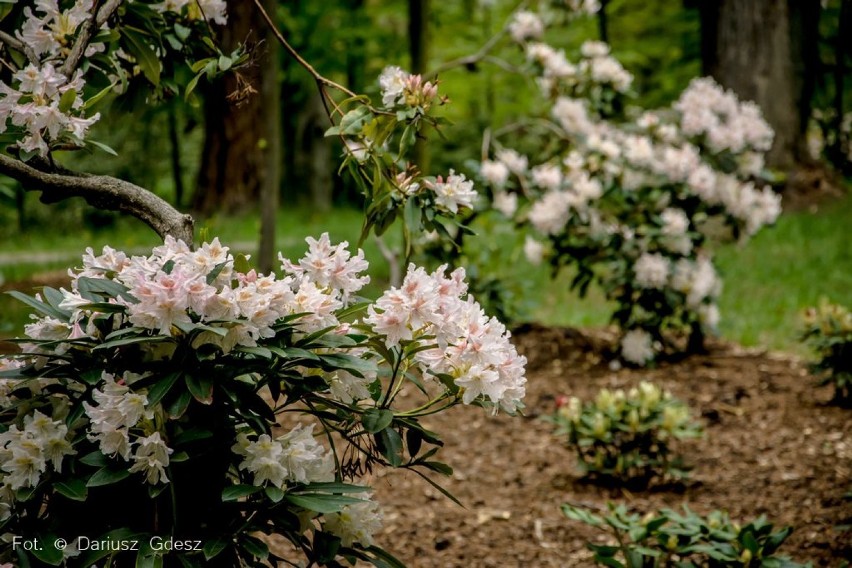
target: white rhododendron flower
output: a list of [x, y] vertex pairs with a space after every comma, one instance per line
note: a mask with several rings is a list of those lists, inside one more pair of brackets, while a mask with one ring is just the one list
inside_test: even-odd
[[645, 365], [649, 361], [653, 360], [655, 353], [652, 344], [652, 338], [650, 334], [644, 330], [638, 328], [627, 331], [621, 339], [621, 354], [624, 360], [639, 366]]
[[364, 501], [364, 502], [345, 505], [340, 512], [324, 515], [324, 529], [341, 538], [342, 545], [348, 547], [356, 543], [366, 547], [372, 546], [374, 542], [373, 537], [382, 527], [383, 516], [378, 504], [373, 501]]
[[6, 432], [0, 433], [0, 481], [4, 489], [16, 490], [28, 487], [36, 487], [50, 464], [54, 471], [61, 472], [64, 456], [76, 454], [67, 438], [69, 430], [63, 421], [55, 420], [37, 410], [33, 414], [25, 417], [23, 431], [13, 424]]
[[668, 282], [670, 270], [670, 262], [663, 255], [656, 253], [644, 253], [637, 260], [633, 267], [635, 274], [636, 283], [641, 287], [648, 288], [661, 289], [665, 287]]
[[478, 194], [473, 187], [473, 181], [467, 180], [464, 174], [457, 174], [452, 169], [445, 180], [439, 175], [435, 182], [429, 183], [429, 187], [435, 192], [435, 201], [438, 206], [452, 213], [457, 213], [460, 207], [472, 208], [475, 200]]
[[544, 25], [540, 17], [535, 13], [528, 11], [520, 11], [515, 13], [508, 27], [509, 33], [512, 39], [518, 43], [522, 43], [528, 40], [540, 38], [544, 32]]
[[484, 160], [481, 165], [480, 172], [481, 177], [488, 183], [496, 187], [501, 188], [506, 185], [510, 174], [509, 168], [503, 163], [499, 161]]
[[243, 434], [239, 435], [232, 451], [245, 458], [239, 467], [252, 473], [254, 484], [260, 486], [268, 483], [280, 488], [287, 482], [302, 483], [334, 481], [334, 466], [333, 457], [313, 436], [313, 425], [306, 427], [299, 425], [288, 433], [275, 439], [266, 434], [260, 435], [256, 441], [251, 441]]

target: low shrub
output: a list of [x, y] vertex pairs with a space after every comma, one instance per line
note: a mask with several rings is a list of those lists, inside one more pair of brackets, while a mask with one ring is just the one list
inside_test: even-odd
[[563, 400], [550, 420], [557, 425], [556, 434], [567, 438], [567, 444], [576, 451], [579, 463], [586, 474], [626, 482], [646, 483], [656, 476], [685, 477], [688, 470], [678, 457], [673, 456], [672, 442], [679, 439], [700, 436], [702, 431], [701, 425], [693, 421], [688, 407], [652, 383], [644, 382], [628, 391], [602, 389], [593, 401], [583, 403], [575, 396]]
[[791, 533], [793, 528], [787, 527], [775, 531], [764, 515], [743, 526], [733, 523], [725, 512], [716, 510], [703, 517], [696, 514], [685, 506], [682, 514], [667, 508], [644, 516], [629, 512], [625, 506], [608, 504], [608, 515], [598, 515], [582, 507], [564, 504], [561, 509], [567, 517], [611, 533], [618, 544], [609, 545], [587, 544], [588, 548], [594, 552], [594, 560], [600, 565], [615, 568], [690, 568], [698, 567], [717, 568], [737, 567], [788, 568], [805, 568], [811, 565], [795, 563], [786, 556], [776, 555], [777, 550]]
[[809, 309], [805, 312], [802, 339], [814, 352], [818, 358], [811, 366], [812, 372], [820, 378], [820, 385], [833, 384], [835, 391], [835, 400], [841, 404], [852, 407], [852, 313], [844, 306], [824, 302], [818, 307]]

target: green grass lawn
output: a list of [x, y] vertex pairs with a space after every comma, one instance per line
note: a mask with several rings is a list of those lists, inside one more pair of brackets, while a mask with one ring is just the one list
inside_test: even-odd
[[[720, 248], [717, 258], [724, 285], [720, 306], [722, 313], [721, 336], [749, 346], [759, 346], [804, 353], [796, 338], [801, 311], [825, 297], [837, 303], [852, 305], [852, 252], [847, 237], [852, 219], [852, 195], [842, 200], [825, 203], [818, 212], [798, 212], [785, 214], [775, 226], [764, 230], [755, 238], [743, 245], [732, 244]], [[484, 245], [498, 261], [524, 280], [523, 293], [530, 296], [531, 318], [544, 324], [587, 327], [607, 325], [611, 308], [598, 290], [592, 289], [586, 298], [580, 298], [568, 290], [569, 274], [552, 281], [547, 267], [531, 267], [516, 249], [511, 259], [506, 258], [505, 234]], [[67, 252], [69, 258], [48, 263], [17, 262], [0, 268], [8, 283], [52, 270], [60, 271], [74, 263], [87, 245], [97, 250], [105, 244], [128, 250], [149, 248], [158, 242], [156, 235], [142, 224], [130, 219], [120, 219], [114, 226], [98, 231], [85, 230], [62, 234], [49, 231], [30, 230], [3, 248], [2, 254], [25, 253], [29, 251]], [[277, 248], [290, 258], [298, 258], [305, 250], [304, 237], [328, 231], [334, 241], [347, 240], [354, 246], [358, 238], [362, 216], [357, 209], [338, 208], [327, 214], [317, 214], [305, 209], [280, 211], [277, 229]], [[207, 228], [208, 235], [218, 235], [225, 244], [240, 243], [237, 252], [253, 253], [260, 223], [253, 215], [233, 218], [217, 217], [198, 221], [198, 229]], [[25, 322], [28, 312], [5, 294], [0, 300], [0, 335], [14, 335]], [[375, 283], [368, 294], [376, 294], [387, 277], [387, 266], [373, 240], [369, 238], [364, 247]]]

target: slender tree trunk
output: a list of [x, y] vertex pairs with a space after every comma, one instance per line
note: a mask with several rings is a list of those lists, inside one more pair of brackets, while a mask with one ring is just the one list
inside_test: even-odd
[[184, 196], [183, 172], [182, 168], [180, 154], [181, 147], [178, 132], [178, 122], [177, 111], [174, 103], [168, 106], [168, 128], [171, 151], [171, 157], [172, 175], [175, 191], [174, 203], [176, 208], [180, 209], [182, 205]]
[[848, 0], [841, 0], [839, 23], [834, 49], [834, 67], [833, 71], [834, 95], [833, 107], [834, 113], [832, 128], [835, 134], [832, 145], [828, 149], [828, 155], [834, 164], [845, 164], [849, 161], [846, 159], [849, 141], [842, 131], [845, 107], [844, 102], [845, 80], [847, 68], [846, 59], [852, 45], [849, 36], [852, 31], [852, 2]]
[[[265, 163], [260, 192], [260, 210], [261, 222], [258, 258], [259, 269], [265, 273], [271, 272], [275, 259], [275, 233], [281, 181], [281, 169], [282, 153], [281, 149], [282, 129], [280, 108], [281, 90], [278, 78], [280, 47], [271, 29], [267, 26], [265, 30], [265, 43], [266, 51], [262, 65], [264, 79], [261, 84], [260, 101], [266, 112], [264, 126], [262, 151]], [[276, 1], [266, 0], [264, 3], [268, 13], [275, 14]]]
[[[263, 81], [277, 80], [276, 76], [269, 77], [256, 66], [231, 73], [209, 87], [205, 97], [205, 137], [197, 187], [194, 199], [194, 209], [203, 213], [219, 212], [230, 213], [245, 209], [258, 202], [266, 163], [264, 155], [259, 149], [260, 140], [264, 135], [267, 112], [260, 97], [254, 95], [263, 89]], [[251, 0], [228, 0], [229, 23], [221, 33], [222, 50], [226, 53], [241, 43], [257, 44], [262, 37], [264, 24]]]
[[597, 15], [598, 17], [598, 25], [600, 41], [607, 43], [609, 43], [608, 26], [608, 21], [606, 9], [609, 0], [601, 0], [600, 4], [600, 8]]
[[801, 147], [801, 116], [805, 107], [809, 109], [810, 101], [806, 99], [802, 81], [796, 77], [795, 69], [802, 69], [801, 43], [792, 36], [798, 26], [793, 24], [793, 17], [800, 17], [794, 6], [797, 0], [704, 0], [702, 8], [704, 30], [702, 44], [705, 60], [705, 69], [723, 85], [734, 90], [741, 98], [755, 101], [761, 108], [766, 119], [775, 131], [774, 144], [767, 157], [768, 165], [788, 172], [796, 166], [797, 149]]
[[[428, 66], [429, 26], [428, 27], [429, 0], [409, 0], [408, 4], [409, 10], [408, 32], [409, 36], [409, 51], [411, 63], [411, 73], [416, 74], [426, 73]], [[421, 138], [414, 145], [413, 162], [423, 173], [427, 173], [429, 166], [429, 158], [428, 147]]]

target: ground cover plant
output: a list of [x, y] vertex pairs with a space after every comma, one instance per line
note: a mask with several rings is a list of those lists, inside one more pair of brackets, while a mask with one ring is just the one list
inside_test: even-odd
[[809, 566], [791, 561], [789, 557], [776, 553], [791, 532], [790, 526], [775, 531], [772, 524], [762, 517], [741, 525], [733, 523], [723, 511], [713, 511], [703, 518], [686, 507], [681, 513], [668, 509], [643, 516], [629, 512], [626, 506], [609, 504], [608, 514], [600, 515], [581, 507], [565, 504], [561, 508], [567, 518], [611, 532], [617, 544], [611, 545], [588, 545], [594, 553], [594, 561], [602, 566], [621, 568], [696, 566], [729, 567], [744, 567], [753, 565], [769, 567], [803, 568]]

